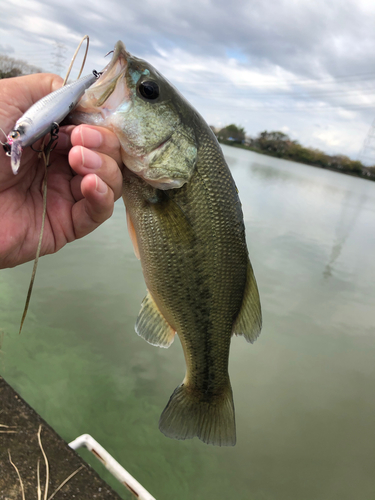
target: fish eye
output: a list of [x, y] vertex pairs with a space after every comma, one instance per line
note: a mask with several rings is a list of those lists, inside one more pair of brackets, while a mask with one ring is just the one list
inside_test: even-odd
[[157, 98], [159, 96], [160, 92], [158, 84], [154, 81], [144, 81], [139, 84], [138, 90], [142, 97], [149, 100], [153, 100]]

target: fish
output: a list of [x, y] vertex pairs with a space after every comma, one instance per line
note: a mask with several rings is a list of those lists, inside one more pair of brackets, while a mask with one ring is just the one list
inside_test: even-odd
[[48, 94], [31, 106], [17, 121], [13, 128], [7, 136], [7, 141], [3, 146], [8, 156], [11, 156], [11, 167], [14, 175], [18, 174], [22, 155], [22, 149], [33, 144], [48, 133], [55, 133], [60, 123], [75, 107], [87, 88], [91, 86], [99, 76], [95, 71], [91, 74], [83, 77]]
[[169, 348], [177, 334], [181, 342], [186, 362], [186, 372], [183, 381], [175, 390], [160, 417], [159, 428], [166, 437], [182, 440], [197, 437], [205, 443], [220, 446], [233, 446], [236, 442], [234, 402], [228, 369], [231, 338], [233, 334], [244, 336], [248, 342], [253, 343], [260, 333], [262, 320], [259, 293], [247, 249], [242, 209], [236, 186], [214, 134], [201, 116], [166, 78], [147, 62], [130, 54], [120, 40], [116, 45], [111, 60], [98, 80], [85, 92], [72, 116], [73, 123], [93, 124], [111, 129], [119, 138], [124, 169], [123, 180], [123, 198], [126, 208], [128, 228], [136, 255], [140, 260], [147, 289], [135, 326], [138, 335], [154, 346]]

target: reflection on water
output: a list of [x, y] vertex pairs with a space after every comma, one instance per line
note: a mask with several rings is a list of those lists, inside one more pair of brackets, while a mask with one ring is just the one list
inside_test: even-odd
[[[146, 288], [126, 230], [125, 215], [121, 202], [117, 204], [113, 218], [93, 234], [40, 261], [28, 318], [21, 336], [17, 334], [32, 264], [0, 272], [0, 329], [5, 333], [0, 349], [0, 372], [43, 417], [68, 441], [85, 432], [91, 433], [160, 500], [211, 500], [371, 499], [375, 491], [375, 454], [372, 437], [375, 431], [374, 367], [375, 349], [374, 314], [375, 183], [368, 181], [224, 146], [242, 201], [250, 255], [260, 289], [264, 318], [263, 332], [254, 345], [246, 344], [242, 338], [233, 338], [230, 360], [230, 371], [236, 407], [238, 442], [234, 449], [208, 447], [197, 440], [178, 442], [165, 438], [158, 430], [158, 419], [170, 395], [184, 376], [184, 359], [179, 341], [166, 350], [152, 347], [134, 333], [134, 324]], [[117, 484], [92, 461], [109, 482]], [[116, 487], [124, 498], [132, 498], [120, 487]]]
[[355, 228], [356, 222], [361, 212], [362, 207], [366, 205], [366, 195], [362, 195], [362, 193], [353, 193], [353, 191], [347, 191], [342, 204], [339, 220], [335, 229], [336, 235], [335, 242], [332, 247], [332, 251], [330, 257], [323, 274], [326, 279], [332, 276], [333, 268], [334, 263], [340, 255], [347, 240]]

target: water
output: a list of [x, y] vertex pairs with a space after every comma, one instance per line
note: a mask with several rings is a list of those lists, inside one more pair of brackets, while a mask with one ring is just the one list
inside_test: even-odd
[[[165, 438], [158, 430], [159, 415], [184, 374], [182, 350], [178, 340], [168, 350], [152, 347], [134, 333], [134, 323], [146, 288], [127, 233], [124, 209], [120, 201], [111, 220], [91, 235], [41, 260], [28, 316], [21, 337], [17, 330], [30, 277], [31, 264], [0, 272], [0, 328], [4, 332], [0, 356], [1, 374], [68, 442], [83, 433], [90, 433], [159, 500], [286, 500], [375, 499], [375, 410], [374, 249], [375, 183], [229, 147], [223, 147], [242, 199], [250, 254], [261, 294], [264, 318], [263, 332], [254, 345], [246, 344], [243, 338], [233, 338], [230, 360], [230, 370], [237, 416], [237, 445], [233, 448], [214, 448], [195, 440], [179, 442]], [[125, 499], [132, 498], [85, 452], [81, 452]]]

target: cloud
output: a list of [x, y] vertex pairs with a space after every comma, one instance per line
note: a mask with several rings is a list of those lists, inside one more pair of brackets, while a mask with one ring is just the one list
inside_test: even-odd
[[14, 48], [10, 45], [4, 45], [0, 44], [0, 53], [1, 53], [5, 55], [11, 56], [15, 52]]
[[63, 4], [44, 0], [30, 0], [21, 4], [18, 0], [8, 0], [7, 7], [2, 13], [1, 40], [7, 41], [0, 49], [17, 57], [49, 71], [56, 69], [55, 42], [65, 44], [67, 61], [84, 33], [90, 35], [90, 52], [87, 68], [101, 69], [106, 63], [102, 56], [121, 38], [131, 52], [148, 60], [176, 85], [209, 122], [215, 125], [223, 125], [233, 122], [244, 126], [250, 135], [265, 129], [288, 130], [291, 136], [304, 144], [325, 149], [329, 152], [349, 154], [354, 157], [360, 148], [375, 114], [373, 91], [375, 72], [371, 73], [375, 60], [375, 35], [374, 31], [375, 5], [371, 0], [313, 0], [286, 0], [262, 2], [251, 0], [191, 0], [187, 3], [180, 0], [129, 0], [125, 3], [118, 0], [91, 0], [89, 4], [80, 0], [65, 0]]

